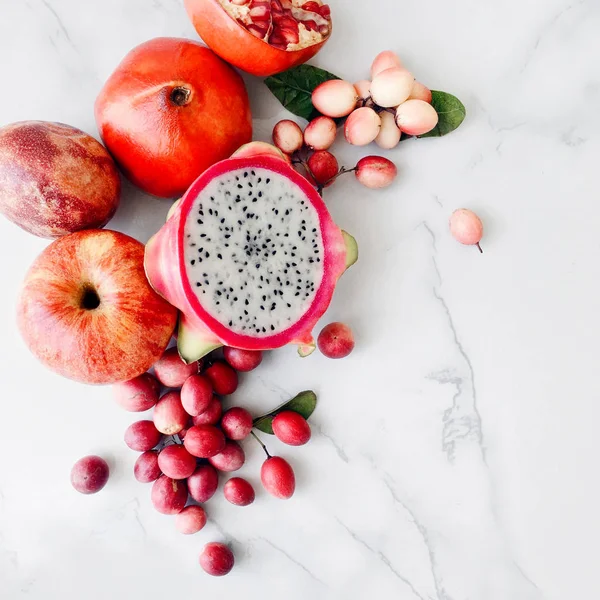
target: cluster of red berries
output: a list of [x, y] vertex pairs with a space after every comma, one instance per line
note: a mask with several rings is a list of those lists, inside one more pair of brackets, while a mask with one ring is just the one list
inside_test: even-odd
[[[262, 361], [262, 352], [224, 348], [224, 360], [216, 360], [210, 363], [196, 362], [185, 365], [173, 347], [154, 365], [154, 375], [147, 373], [132, 380], [114, 386], [114, 398], [126, 411], [139, 412], [153, 408], [153, 419], [136, 421], [126, 430], [124, 440], [130, 449], [141, 452], [134, 466], [134, 475], [139, 482], [152, 483], [151, 501], [158, 512], [175, 516], [175, 526], [182, 534], [198, 533], [206, 525], [207, 515], [202, 505], [215, 495], [219, 484], [219, 473], [231, 473], [240, 469], [245, 463], [245, 454], [240, 442], [252, 433], [253, 417], [245, 408], [235, 407], [223, 412], [220, 397], [232, 394], [238, 387], [238, 371], [247, 372], [257, 367]], [[267, 455], [267, 459], [261, 469], [261, 481], [266, 491], [278, 498], [289, 499], [296, 489], [293, 469], [284, 458]], [[279, 414], [273, 421], [273, 431], [278, 438], [291, 445], [303, 445], [310, 439], [310, 426], [299, 413], [288, 411]], [[233, 566], [233, 556], [227, 546], [211, 543], [206, 546], [199, 563], [210, 575], [225, 575]], [[250, 482], [240, 477], [227, 479], [222, 489], [226, 500], [237, 506], [248, 506], [254, 502], [256, 493]], [[208, 559], [206, 553], [221, 557]], [[160, 396], [160, 387], [169, 389]]]
[[[238, 386], [238, 372], [250, 372], [262, 364], [262, 352], [225, 347], [222, 359], [212, 355], [207, 359], [187, 364], [180, 359], [176, 348], [168, 349], [154, 366], [154, 373], [145, 373], [131, 380], [113, 386], [114, 399], [125, 410], [138, 413], [153, 409], [152, 419], [138, 420], [125, 430], [124, 441], [129, 448], [140, 453], [134, 465], [134, 476], [140, 483], [152, 483], [151, 500], [158, 513], [175, 516], [175, 526], [182, 534], [194, 534], [203, 529], [207, 521], [207, 513], [202, 505], [214, 496], [219, 486], [219, 473], [233, 473], [245, 464], [245, 454], [240, 442], [252, 434], [267, 454], [260, 475], [262, 485], [269, 494], [280, 499], [290, 499], [295, 492], [295, 476], [292, 467], [283, 457], [271, 456], [264, 444], [253, 431], [256, 421], [247, 410], [239, 406], [230, 408], [224, 412], [220, 398], [234, 393]], [[85, 494], [96, 493], [104, 487], [109, 477], [109, 465], [99, 456], [88, 456], [79, 460], [72, 469], [71, 482], [76, 490]], [[292, 410], [282, 410], [272, 417], [271, 425], [274, 435], [285, 444], [300, 447], [311, 439], [311, 427], [302, 415]], [[341, 358], [348, 355], [354, 347], [352, 331], [343, 323], [332, 323], [323, 329], [317, 341], [323, 354], [331, 358]], [[212, 542], [205, 546], [200, 556], [200, 565], [210, 575], [226, 575], [234, 565], [234, 557], [229, 548], [222, 543]], [[223, 484], [223, 496], [234, 506], [248, 506], [254, 502], [256, 494], [252, 484], [242, 477], [231, 477]]]
[[397, 174], [397, 169], [393, 162], [381, 156], [368, 156], [361, 159], [353, 169], [340, 168], [336, 157], [328, 150], [336, 139], [337, 125], [331, 117], [319, 116], [310, 122], [303, 132], [298, 124], [290, 120], [283, 120], [278, 122], [273, 129], [273, 139], [275, 146], [287, 156], [295, 168], [300, 172], [321, 192], [323, 188], [328, 187], [333, 184], [338, 177], [346, 173], [354, 172], [357, 180], [364, 186], [374, 189], [386, 187], [392, 183]]

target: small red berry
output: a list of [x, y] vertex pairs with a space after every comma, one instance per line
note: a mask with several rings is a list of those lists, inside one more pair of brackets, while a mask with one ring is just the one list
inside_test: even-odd
[[335, 322], [326, 326], [319, 335], [317, 341], [318, 347], [322, 354], [329, 358], [336, 359], [344, 358], [350, 354], [354, 348], [355, 344], [352, 330], [345, 324], [339, 322]]
[[373, 189], [380, 189], [391, 185], [398, 173], [397, 168], [394, 163], [386, 158], [379, 156], [368, 156], [359, 160], [356, 166], [355, 175], [357, 180], [366, 187]]
[[150, 483], [156, 480], [162, 474], [158, 462], [158, 452], [154, 450], [150, 450], [140, 454], [134, 465], [134, 476], [139, 483]]
[[306, 419], [301, 415], [294, 411], [284, 411], [275, 416], [272, 422], [273, 431], [276, 437], [281, 441], [289, 445], [296, 446], [300, 446], [305, 444], [311, 439], [311, 429]]
[[156, 428], [162, 433], [166, 435], [172, 435], [177, 433], [186, 427], [188, 423], [189, 417], [182, 404], [180, 392], [173, 390], [163, 395], [155, 406], [153, 413], [153, 418]]
[[208, 458], [216, 455], [224, 450], [226, 442], [223, 432], [211, 425], [198, 425], [192, 427], [188, 430], [184, 440], [184, 446], [187, 451], [195, 457], [204, 458]]
[[175, 480], [162, 474], [153, 484], [151, 492], [151, 500], [154, 507], [157, 511], [163, 514], [172, 515], [177, 514], [183, 510], [187, 501], [188, 493], [186, 482], [181, 480]]
[[124, 436], [124, 440], [127, 446], [134, 451], [143, 452], [149, 451], [153, 448], [160, 442], [162, 435], [157, 429], [152, 421], [148, 420], [141, 420], [130, 425], [125, 432]]
[[160, 385], [158, 381], [150, 373], [145, 373], [131, 380], [113, 385], [113, 395], [118, 404], [127, 411], [134, 412], [142, 412], [151, 408], [158, 402]]
[[261, 481], [266, 491], [275, 497], [281, 499], [287, 499], [291, 498], [295, 490], [295, 476], [292, 468], [288, 462], [280, 457], [269, 457], [263, 464], [261, 468]]
[[289, 155], [294, 153], [302, 148], [303, 142], [303, 133], [301, 128], [294, 121], [288, 120], [282, 120], [275, 125], [272, 136], [275, 146], [283, 152]]
[[214, 392], [219, 395], [229, 395], [234, 393], [238, 386], [238, 377], [236, 371], [230, 366], [224, 362], [219, 361], [214, 363], [205, 371], [204, 375], [209, 379], [212, 384]]
[[337, 126], [334, 120], [329, 117], [323, 116], [319, 116], [308, 124], [304, 132], [304, 141], [307, 146], [314, 150], [326, 150], [334, 143], [337, 132]]
[[229, 573], [232, 569], [234, 565], [234, 557], [232, 552], [225, 544], [213, 542], [206, 544], [199, 558], [200, 565], [207, 574], [214, 576], [223, 576]]
[[464, 208], [455, 210], [450, 219], [450, 230], [453, 237], [460, 243], [466, 245], [476, 245], [480, 252], [483, 253], [480, 244], [483, 234], [483, 225], [481, 219], [472, 211]]
[[230, 479], [226, 482], [223, 489], [225, 498], [231, 503], [238, 506], [247, 506], [253, 503], [255, 499], [255, 492], [251, 484], [246, 480], [239, 477]]
[[205, 376], [196, 374], [188, 378], [183, 385], [181, 391], [181, 402], [183, 407], [188, 414], [192, 416], [197, 416], [207, 409], [212, 399], [213, 391], [212, 385], [209, 379]]
[[202, 507], [195, 505], [191, 505], [186, 507], [179, 513], [175, 517], [175, 526], [179, 532], [188, 535], [199, 532], [205, 525], [207, 521], [207, 516], [205, 511]]
[[209, 464], [202, 464], [196, 468], [195, 472], [187, 479], [189, 494], [196, 502], [201, 503], [207, 502], [215, 493], [218, 487], [218, 474], [215, 468]]
[[196, 458], [190, 454], [184, 446], [178, 444], [174, 444], [164, 448], [158, 455], [158, 465], [163, 474], [177, 480], [185, 479], [193, 474], [196, 468]]
[[334, 155], [326, 150], [320, 150], [313, 153], [308, 160], [308, 167], [315, 181], [320, 185], [327, 187], [332, 184], [339, 170], [338, 162]]
[[241, 446], [236, 442], [231, 440], [227, 440], [225, 447], [220, 453], [210, 457], [209, 462], [211, 465], [220, 471], [229, 472], [239, 470], [243, 465], [245, 461], [245, 453]]
[[219, 399], [214, 395], [207, 409], [198, 415], [192, 418], [193, 425], [216, 425], [221, 418], [222, 412], [222, 405]]
[[221, 420], [221, 428], [228, 438], [237, 441], [245, 439], [251, 432], [253, 425], [253, 420], [251, 415], [246, 409], [239, 407], [234, 407], [226, 411]]
[[167, 350], [154, 366], [155, 375], [160, 382], [166, 387], [171, 387], [176, 388], [181, 387], [188, 377], [199, 372], [199, 362], [194, 362], [190, 364], [186, 364], [181, 358], [178, 353], [177, 348], [174, 347]]
[[246, 372], [251, 371], [256, 368], [261, 364], [263, 357], [262, 351], [245, 350], [229, 347], [225, 347], [223, 351], [225, 360], [228, 362], [231, 367], [240, 372]]
[[99, 492], [107, 483], [109, 476], [109, 467], [106, 461], [98, 456], [90, 455], [78, 460], [73, 467], [71, 473], [71, 483], [75, 490], [83, 494], [93, 494]]

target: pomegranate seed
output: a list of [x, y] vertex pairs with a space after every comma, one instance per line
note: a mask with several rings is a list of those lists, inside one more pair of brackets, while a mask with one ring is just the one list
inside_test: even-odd
[[254, 25], [250, 25], [246, 28], [251, 34], [260, 39], [261, 39], [265, 38], [266, 30], [261, 28]]
[[287, 43], [296, 44], [299, 42], [299, 35], [298, 31], [295, 31], [291, 29], [283, 29], [282, 32], [284, 38], [289, 42]]
[[297, 21], [293, 18], [288, 16], [277, 17], [274, 21], [275, 25], [280, 28], [285, 29], [298, 30], [298, 25]]
[[271, 3], [271, 9], [279, 13], [283, 13], [285, 9], [290, 10], [292, 7], [292, 3], [288, 0], [283, 0], [283, 2], [279, 2], [278, 0], [272, 0]]
[[319, 11], [318, 11], [321, 16], [327, 19], [330, 19], [331, 15], [331, 10], [329, 6], [330, 5], [322, 5]]
[[317, 2], [313, 1], [309, 1], [304, 4], [301, 8], [304, 10], [317, 13], [318, 14], [320, 14], [320, 11], [321, 7]]
[[269, 21], [271, 17], [271, 8], [268, 2], [260, 2], [256, 0], [252, 3], [249, 14], [253, 22], [258, 21]]

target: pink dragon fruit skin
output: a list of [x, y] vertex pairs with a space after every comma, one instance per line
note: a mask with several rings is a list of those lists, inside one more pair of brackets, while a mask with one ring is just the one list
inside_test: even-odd
[[[290, 343], [298, 345], [301, 356], [309, 355], [315, 347], [312, 330], [329, 305], [338, 279], [357, 258], [357, 248], [354, 239], [335, 225], [322, 199], [304, 178], [275, 156], [259, 155], [241, 158], [232, 158], [216, 164], [199, 177], [173, 209], [166, 223], [146, 245], [145, 266], [148, 279], [157, 292], [181, 311], [178, 346], [181, 357], [189, 363], [223, 345], [252, 350], [270, 350]], [[294, 222], [293, 237], [287, 223], [279, 224], [279, 210], [286, 215], [301, 212]], [[251, 258], [240, 268], [240, 261], [246, 257], [240, 245], [256, 231], [251, 250], [244, 246]], [[259, 248], [266, 248], [265, 239], [276, 251], [287, 254], [283, 263]], [[285, 281], [291, 275], [282, 275], [285, 263], [296, 265], [297, 282]], [[268, 293], [263, 288], [263, 278], [282, 281], [278, 290], [272, 283]], [[300, 292], [293, 293], [296, 282], [303, 284], [304, 305], [299, 304]], [[195, 261], [197, 245], [201, 246], [200, 263], [206, 253], [202, 268]], [[304, 231], [297, 231], [299, 223], [313, 228], [303, 237]], [[258, 308], [263, 292], [271, 294], [266, 302]], [[227, 247], [231, 237], [239, 241], [233, 248]], [[205, 215], [204, 210], [212, 212], [212, 206], [219, 217]], [[293, 247], [296, 253], [294, 259], [288, 258]], [[317, 254], [319, 262], [314, 262], [311, 253]], [[225, 239], [220, 231], [231, 231]], [[211, 240], [212, 246], [207, 247], [206, 240]]]

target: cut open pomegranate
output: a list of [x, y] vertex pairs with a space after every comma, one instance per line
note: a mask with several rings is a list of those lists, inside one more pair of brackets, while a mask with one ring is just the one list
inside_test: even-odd
[[331, 28], [331, 13], [328, 5], [324, 5], [316, 1], [305, 2], [301, 0], [219, 0], [224, 9], [239, 23], [256, 37], [266, 42], [273, 47], [288, 51], [305, 48], [320, 42], [330, 34]]
[[[331, 12], [329, 6], [315, 0], [185, 0], [186, 8], [198, 32], [211, 49], [227, 61], [250, 73], [261, 76], [274, 74], [305, 62], [315, 55], [331, 34]], [[240, 25], [239, 29], [230, 27], [232, 18]]]

